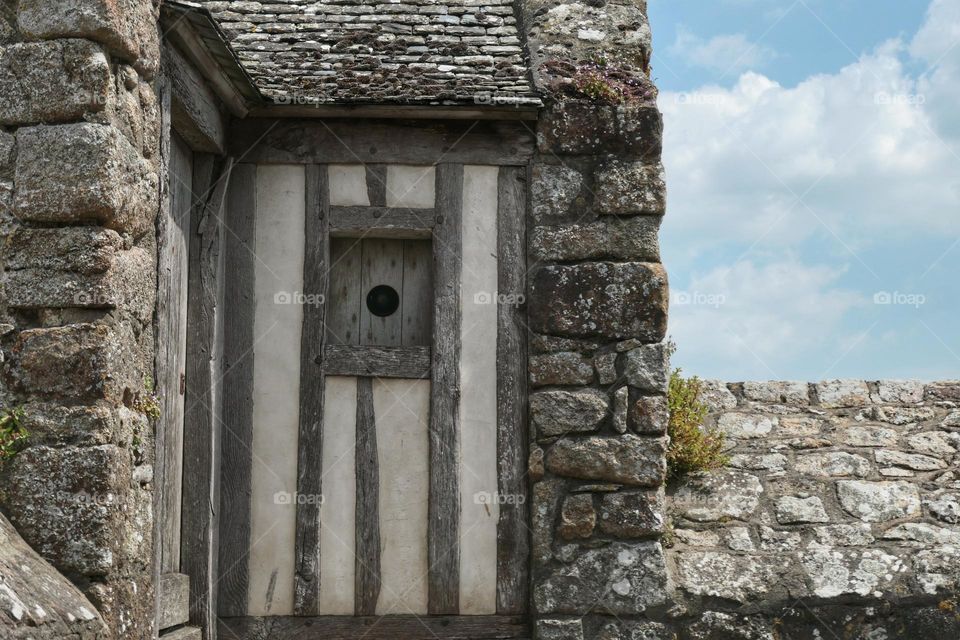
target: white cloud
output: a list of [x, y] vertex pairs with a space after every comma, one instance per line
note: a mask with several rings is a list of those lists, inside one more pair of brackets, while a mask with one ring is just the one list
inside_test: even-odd
[[675, 290], [671, 297], [671, 335], [679, 345], [677, 360], [695, 364], [694, 372], [704, 372], [708, 375], [733, 379], [744, 370], [759, 371], [774, 380], [789, 377], [794, 358], [805, 353], [839, 345], [843, 342], [841, 326], [845, 313], [865, 302], [862, 295], [836, 287], [837, 282], [844, 270], [825, 266], [807, 266], [792, 258], [760, 266], [747, 260], [730, 267], [716, 268], [701, 276], [694, 276], [686, 290]]
[[671, 47], [671, 53], [683, 59], [690, 65], [702, 67], [725, 73], [738, 72], [747, 69], [760, 69], [777, 55], [768, 47], [751, 42], [742, 34], [719, 35], [705, 40], [680, 26], [675, 42]]

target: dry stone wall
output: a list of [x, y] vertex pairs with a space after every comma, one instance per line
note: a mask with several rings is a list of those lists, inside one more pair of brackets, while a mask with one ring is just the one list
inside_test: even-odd
[[670, 485], [668, 493], [668, 564], [674, 589], [674, 614], [690, 638], [960, 638], [957, 596], [960, 583], [960, 382], [830, 381], [818, 383], [776, 382], [726, 384], [707, 381], [704, 395], [711, 409], [707, 425], [725, 432], [730, 448], [730, 465], [723, 470], [695, 475]]
[[[148, 638], [153, 628], [152, 535], [153, 427], [142, 412], [145, 384], [153, 369], [153, 323], [156, 283], [155, 218], [159, 207], [162, 164], [160, 153], [160, 107], [152, 85], [159, 65], [157, 8], [151, 0], [23, 0], [5, 3], [0, 13], [0, 225], [3, 292], [0, 296], [0, 351], [3, 361], [0, 382], [0, 411], [22, 407], [30, 446], [0, 467], [0, 506], [26, 542], [79, 587], [102, 616], [111, 637]], [[31, 637], [65, 637], [66, 630], [46, 631], [42, 627], [26, 632]], [[70, 637], [94, 637], [80, 618]]]

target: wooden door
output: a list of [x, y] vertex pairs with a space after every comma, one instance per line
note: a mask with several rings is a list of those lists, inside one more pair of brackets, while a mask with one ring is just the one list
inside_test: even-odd
[[225, 378], [219, 605], [225, 637], [445, 637], [520, 637], [526, 635], [527, 532], [525, 464], [525, 356], [522, 330], [524, 193], [521, 168], [446, 164], [431, 166], [359, 165], [237, 165], [231, 183], [228, 226], [235, 236], [227, 245], [227, 287], [242, 291], [226, 309]]

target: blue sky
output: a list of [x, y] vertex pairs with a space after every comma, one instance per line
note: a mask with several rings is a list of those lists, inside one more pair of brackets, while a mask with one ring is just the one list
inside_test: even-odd
[[728, 380], [858, 378], [960, 379], [960, 0], [648, 0], [655, 50], [652, 65], [666, 124], [664, 160], [669, 188], [668, 214], [662, 232], [664, 259], [672, 279], [671, 335], [679, 346], [673, 362], [691, 374]]

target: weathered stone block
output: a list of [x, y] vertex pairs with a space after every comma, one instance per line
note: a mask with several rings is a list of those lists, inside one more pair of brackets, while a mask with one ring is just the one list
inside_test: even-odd
[[20, 0], [18, 22], [21, 31], [31, 37], [41, 39], [70, 38], [82, 38], [102, 43], [115, 54], [131, 61], [144, 73], [153, 74], [159, 65], [159, 36], [152, 3], [141, 0], [58, 0], [54, 3], [44, 0]]
[[691, 594], [703, 596], [711, 596], [744, 603], [761, 599], [777, 583], [777, 577], [784, 569], [783, 560], [775, 556], [764, 557], [707, 551], [688, 551], [676, 553], [677, 570], [676, 576], [679, 587]]
[[960, 546], [942, 546], [936, 549], [919, 551], [914, 557], [913, 562], [914, 568], [917, 573], [916, 579], [923, 593], [931, 595], [941, 593], [955, 595], [957, 590], [960, 586]]
[[127, 446], [133, 439], [134, 434], [145, 434], [150, 432], [149, 424], [146, 417], [125, 407], [113, 408], [100, 404], [89, 406], [66, 406], [55, 403], [34, 402], [25, 405], [23, 425], [30, 436], [32, 443], [56, 446], [72, 445], [89, 446], [112, 444]]
[[630, 434], [613, 438], [591, 437], [577, 440], [561, 439], [548, 450], [546, 461], [547, 469], [560, 476], [641, 486], [659, 486], [664, 481], [666, 470], [666, 440], [662, 438], [643, 438]]
[[821, 477], [866, 477], [871, 472], [871, 466], [868, 460], [861, 456], [844, 452], [826, 452], [820, 453], [805, 454], [797, 458], [795, 468], [799, 473]]
[[725, 382], [717, 380], [701, 380], [700, 393], [698, 399], [708, 407], [709, 411], [716, 412], [737, 408], [737, 398], [727, 387]]
[[735, 454], [731, 456], [729, 466], [735, 468], [748, 470], [774, 472], [783, 472], [789, 460], [783, 454], [775, 453], [769, 454]]
[[552, 549], [554, 530], [554, 526], [560, 506], [561, 493], [564, 487], [564, 482], [558, 479], [548, 478], [533, 484], [533, 505], [531, 511], [532, 553], [534, 561], [541, 564], [547, 563], [552, 557]]
[[856, 524], [843, 524], [813, 527], [813, 531], [816, 538], [816, 544], [827, 547], [846, 546], [865, 546], [873, 543], [875, 539], [871, 532], [871, 525], [864, 523]]
[[562, 620], [547, 620], [536, 620], [534, 639], [537, 640], [584, 640], [582, 619]]
[[113, 445], [95, 447], [55, 449], [41, 446], [33, 446], [18, 454], [9, 465], [9, 483], [2, 488], [3, 498], [13, 524], [28, 543], [61, 571], [90, 576], [103, 575], [117, 567], [119, 552], [125, 540], [127, 513], [126, 494], [130, 485], [130, 457], [126, 451]]
[[925, 388], [924, 397], [928, 400], [935, 400], [952, 401], [956, 402], [960, 401], [960, 381], [954, 380], [952, 381], [942, 381], [928, 384]]
[[667, 597], [667, 572], [663, 550], [658, 542], [643, 542], [634, 544], [614, 543], [602, 548], [585, 550], [574, 558], [571, 563], [554, 568], [534, 588], [533, 598], [536, 610], [542, 614], [584, 614], [591, 612], [618, 615], [642, 614], [648, 607], [663, 604]]
[[748, 381], [743, 384], [744, 395], [747, 399], [758, 402], [787, 404], [792, 405], [804, 405], [809, 403], [808, 383], [804, 382], [790, 381], [780, 381], [760, 382]]
[[841, 431], [840, 436], [843, 443], [851, 446], [866, 447], [895, 446], [898, 440], [898, 433], [894, 430], [881, 427], [871, 426], [852, 426]]
[[628, 416], [628, 425], [634, 432], [644, 435], [660, 435], [666, 433], [669, 420], [669, 408], [666, 396], [644, 396], [635, 391], [631, 391]]
[[663, 122], [661, 113], [655, 106], [646, 104], [634, 105], [629, 104], [617, 107], [616, 114], [621, 141], [622, 152], [627, 155], [631, 155], [652, 163], [659, 162], [662, 155]]
[[561, 436], [566, 434], [596, 430], [600, 422], [607, 416], [608, 402], [606, 395], [596, 390], [586, 389], [578, 391], [543, 391], [532, 393], [529, 400], [531, 420], [540, 437], [548, 437]]
[[816, 390], [821, 406], [827, 408], [859, 407], [869, 404], [870, 400], [869, 390], [865, 382], [857, 380], [833, 380], [816, 383]]
[[687, 631], [689, 640], [778, 640], [780, 634], [775, 631], [779, 626], [774, 620], [762, 615], [749, 616], [732, 614], [714, 611], [706, 611], [696, 623], [690, 626]]
[[684, 483], [678, 488], [673, 497], [673, 506], [678, 514], [690, 520], [701, 522], [712, 522], [729, 519], [745, 519], [754, 513], [759, 505], [763, 487], [756, 476], [738, 471], [720, 470], [715, 472], [691, 474]]
[[878, 464], [895, 466], [917, 471], [930, 471], [948, 468], [947, 463], [940, 459], [925, 455], [919, 454], [912, 454], [898, 451], [888, 450], [880, 450], [875, 452], [875, 457]]
[[777, 500], [775, 509], [777, 521], [781, 524], [822, 523], [829, 522], [829, 518], [820, 499], [813, 496], [805, 498], [790, 496], [783, 496]]
[[667, 625], [657, 622], [641, 620], [642, 621], [621, 620], [607, 623], [595, 637], [595, 640], [677, 640], [677, 636]]
[[879, 549], [856, 550], [814, 549], [800, 554], [800, 562], [812, 586], [813, 594], [824, 599], [852, 595], [881, 597], [882, 593], [891, 591], [896, 582], [897, 575], [903, 570], [903, 564], [900, 559]]
[[618, 381], [619, 377], [616, 367], [618, 353], [614, 352], [595, 354], [593, 361], [594, 367], [596, 371], [598, 382], [602, 385], [611, 385]]
[[659, 163], [662, 152], [662, 117], [655, 105], [647, 103], [615, 106], [605, 105], [586, 100], [566, 100], [553, 104], [543, 112], [538, 130], [538, 147], [541, 153], [567, 155], [615, 155], [630, 156], [652, 163]]
[[13, 125], [62, 122], [78, 119], [88, 112], [98, 112], [104, 108], [112, 78], [107, 58], [102, 48], [86, 40], [60, 40], [58, 41], [14, 44], [0, 49], [0, 94], [6, 97], [0, 101], [0, 125]]
[[141, 386], [136, 380], [132, 351], [137, 342], [128, 329], [100, 324], [76, 324], [59, 327], [31, 329], [20, 332], [14, 348], [14, 356], [19, 362], [19, 382], [25, 391], [45, 396], [57, 396], [76, 399], [105, 399], [120, 403], [123, 399], [125, 389], [137, 389]]
[[915, 404], [923, 402], [924, 398], [924, 383], [914, 380], [882, 380], [877, 383], [877, 391], [874, 398], [874, 402], [881, 403], [908, 404]]
[[82, 123], [49, 127], [43, 126], [20, 129], [17, 135], [18, 149], [14, 203], [18, 217], [27, 221], [72, 223], [95, 220], [109, 228], [138, 235], [152, 228], [157, 209], [158, 177], [125, 138], [114, 127]]
[[644, 345], [626, 352], [622, 358], [623, 362], [623, 373], [629, 385], [638, 391], [653, 393], [666, 393], [669, 379], [669, 351], [666, 345], [662, 343]]
[[597, 515], [593, 505], [592, 495], [588, 493], [570, 495], [563, 501], [558, 528], [558, 535], [565, 540], [587, 539], [591, 537], [596, 525]]
[[16, 140], [14, 135], [5, 131], [0, 128], [0, 180], [9, 181], [13, 179], [15, 170]]
[[727, 437], [735, 439], [756, 439], [768, 437], [776, 426], [778, 419], [767, 415], [730, 412], [721, 415], [718, 420], [718, 427]]
[[626, 162], [614, 160], [603, 166], [596, 176], [596, 188], [595, 207], [600, 214], [615, 215], [632, 215], [637, 214], [653, 216], [664, 215], [666, 208], [666, 183], [662, 165], [637, 162]]
[[8, 266], [6, 285], [8, 304], [14, 308], [127, 308], [141, 321], [148, 321], [153, 312], [156, 283], [154, 256], [143, 248], [136, 247], [123, 251], [123, 240], [115, 231], [92, 227], [48, 229], [19, 228], [14, 236]]
[[635, 217], [623, 219], [609, 219], [583, 224], [574, 224], [558, 226], [540, 226], [535, 228], [531, 236], [530, 247], [535, 258], [544, 261], [565, 261], [607, 259], [660, 262], [658, 235], [660, 217]]
[[621, 491], [605, 494], [602, 499], [599, 512], [599, 528], [603, 533], [621, 538], [638, 538], [659, 535], [664, 531], [664, 499], [662, 491], [637, 492], [633, 491]]
[[101, 640], [108, 637], [108, 631], [96, 609], [71, 582], [59, 573], [27, 544], [4, 516], [0, 513], [0, 573], [3, 577], [3, 593], [0, 597], [0, 602], [4, 615], [0, 620], [0, 636], [11, 639], [29, 638], [33, 640], [48, 640], [68, 638], [78, 640]]
[[917, 486], [908, 482], [898, 481], [871, 482], [865, 481], [839, 481], [837, 485], [837, 493], [842, 508], [848, 513], [866, 522], [880, 522], [895, 519], [918, 516], [921, 511], [920, 495]]
[[583, 175], [577, 170], [564, 165], [549, 165], [538, 163], [532, 168], [531, 197], [531, 206], [534, 221], [540, 224], [548, 224], [563, 221], [572, 213], [574, 203], [580, 193], [583, 183]]
[[629, 402], [629, 391], [628, 387], [622, 387], [614, 392], [614, 404], [612, 424], [615, 431], [622, 434], [627, 432], [628, 426]]
[[528, 366], [531, 385], [535, 387], [557, 385], [585, 385], [593, 382], [594, 372], [590, 359], [580, 353], [572, 352], [561, 352], [552, 354], [534, 355], [529, 358]]
[[923, 546], [952, 545], [960, 545], [960, 532], [923, 523], [903, 523], [885, 531], [881, 537], [885, 540], [893, 540], [907, 542]]
[[659, 342], [665, 336], [668, 301], [668, 289], [666, 273], [662, 265], [650, 263], [618, 263], [596, 262], [573, 265], [543, 267], [533, 275], [531, 287], [531, 299], [529, 304], [531, 328], [536, 332], [570, 337], [602, 337], [612, 339], [638, 338], [650, 342]]

